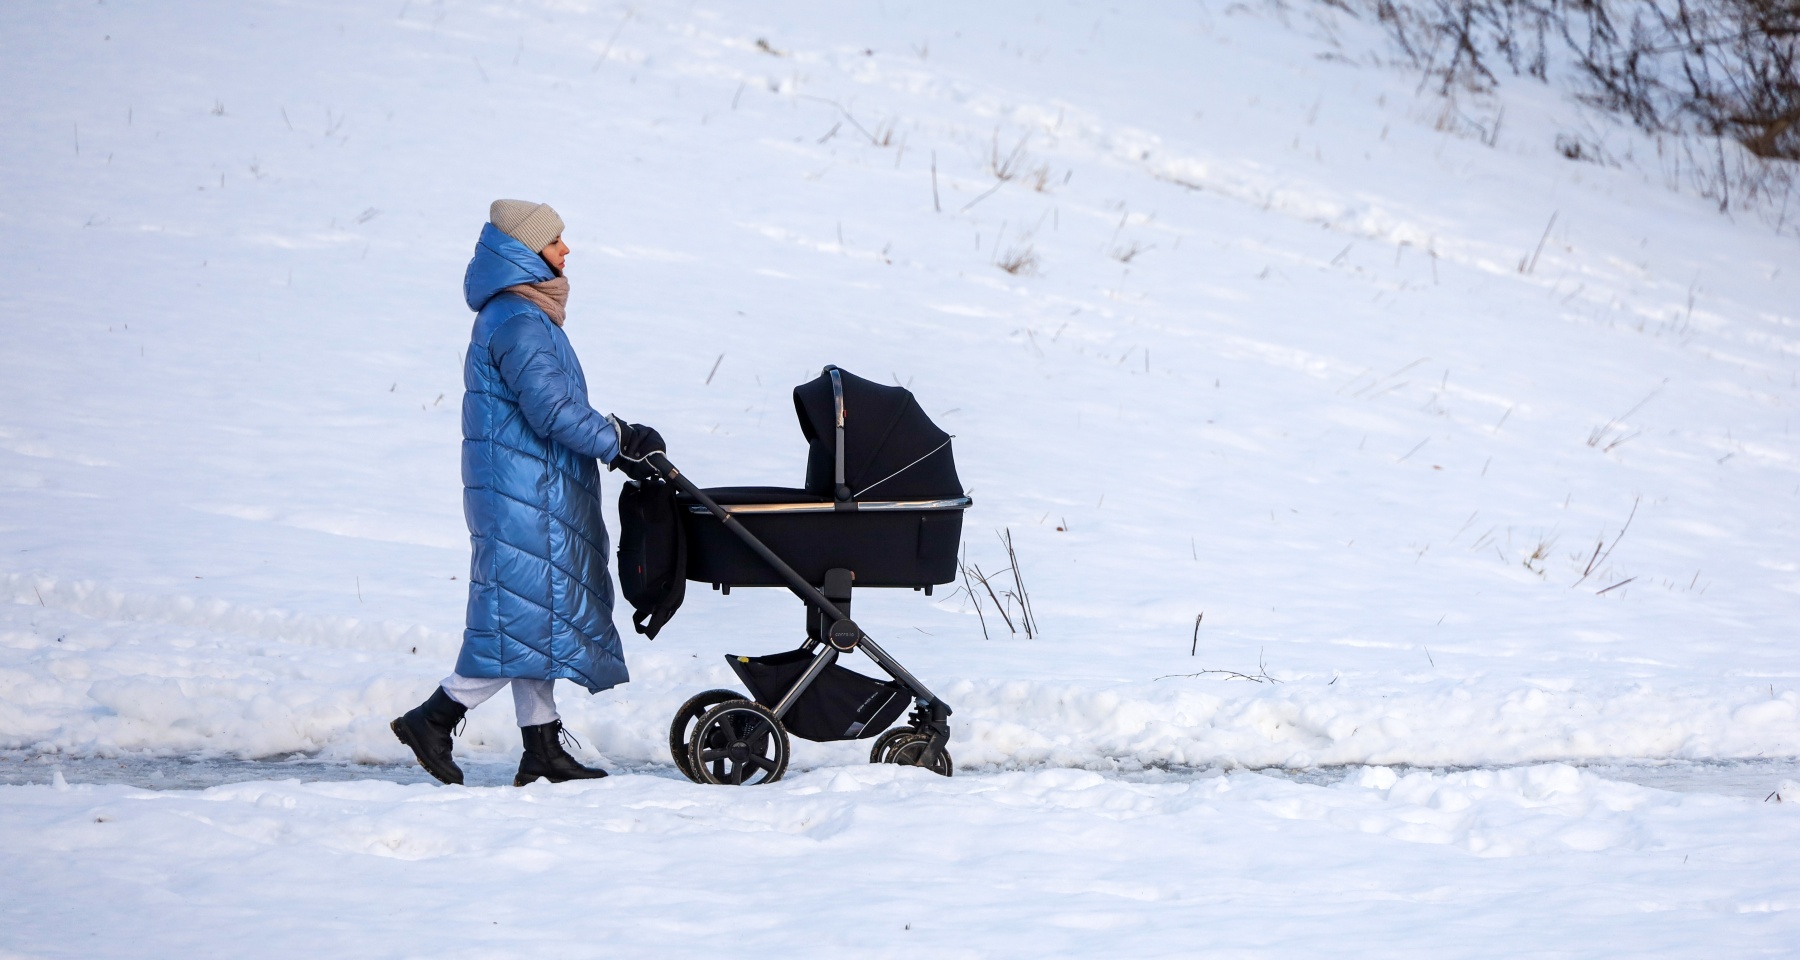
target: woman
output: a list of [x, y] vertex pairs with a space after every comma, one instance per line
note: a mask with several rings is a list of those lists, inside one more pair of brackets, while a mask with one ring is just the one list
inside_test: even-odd
[[466, 302], [477, 314], [465, 360], [462, 463], [465, 513], [473, 548], [465, 636], [454, 671], [425, 702], [390, 725], [430, 774], [448, 784], [464, 780], [452, 757], [452, 731], [468, 711], [510, 683], [525, 748], [514, 784], [605, 777], [605, 770], [583, 766], [566, 751], [552, 691], [555, 679], [573, 680], [595, 693], [628, 681], [619, 635], [612, 622], [613, 592], [607, 569], [609, 539], [601, 516], [598, 461], [642, 476], [646, 454], [665, 449], [656, 431], [599, 414], [588, 403], [585, 377], [563, 327], [568, 288], [563, 269], [570, 250], [562, 238], [563, 221], [549, 205], [512, 200], [494, 201], [463, 282]]

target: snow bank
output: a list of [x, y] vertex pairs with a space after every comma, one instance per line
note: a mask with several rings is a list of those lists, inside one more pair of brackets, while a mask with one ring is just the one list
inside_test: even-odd
[[57, 609], [76, 613], [93, 621], [142, 622], [232, 636], [241, 640], [280, 641], [308, 646], [391, 652], [423, 646], [434, 655], [454, 654], [460, 643], [460, 636], [447, 636], [422, 625], [387, 622], [372, 623], [354, 618], [319, 616], [248, 606], [221, 600], [179, 596], [130, 594], [90, 581], [71, 581], [9, 573], [0, 589], [0, 602]]
[[[1128, 683], [955, 679], [931, 681], [956, 709], [953, 753], [963, 769], [1065, 766], [1112, 770], [1162, 766], [1481, 765], [1560, 759], [1757, 757], [1800, 753], [1800, 695], [1789, 684], [1685, 685], [1592, 678], [1579, 681], [1412, 678], [1409, 682], [1307, 678], [1262, 682], [1183, 676]], [[305, 753], [358, 761], [397, 762], [408, 758], [385, 724], [420, 697], [419, 674], [454, 656], [455, 642], [423, 627], [310, 618], [216, 602], [140, 598], [88, 585], [13, 579], [14, 603], [0, 609], [0, 645], [9, 658], [0, 678], [0, 748], [101, 756], [136, 751], [269, 757]], [[605, 761], [667, 763], [666, 729], [675, 707], [699, 688], [738, 686], [720, 659], [658, 647], [635, 657], [633, 683], [595, 698], [565, 691], [562, 706], [571, 726]], [[509, 710], [473, 713], [461, 748], [475, 753], [516, 751]], [[860, 762], [867, 744], [798, 744], [796, 766]]]
[[1281, 684], [1242, 692], [1243, 685], [1206, 684], [1202, 689], [1136, 685], [1099, 691], [1024, 684], [964, 684], [952, 689], [970, 729], [960, 761], [1006, 765], [1041, 763], [1082, 766], [1132, 764], [1286, 766], [1365, 764], [1462, 765], [1519, 763], [1546, 759], [1743, 757], [1792, 754], [1800, 744], [1800, 695], [1791, 689], [1774, 696], [1763, 686], [1746, 686], [1725, 695], [1720, 689], [1659, 689], [1652, 684], [1589, 685], [1582, 689], [1548, 690], [1475, 682], [1424, 684], [1379, 693], [1342, 684]]

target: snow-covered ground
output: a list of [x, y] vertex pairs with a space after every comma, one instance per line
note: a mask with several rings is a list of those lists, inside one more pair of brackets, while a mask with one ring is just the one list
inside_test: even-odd
[[[87, 784], [0, 787], [0, 956], [414, 956], [772, 954], [1570, 956], [1783, 954], [1800, 942], [1793, 803], [1645, 788], [1607, 775], [1620, 762], [1800, 756], [1800, 438], [1800, 241], [1671, 186], [1654, 145], [1532, 82], [1449, 104], [1368, 56], [1384, 43], [1367, 23], [1245, 6], [408, 3], [9, 5], [0, 14], [0, 598], [0, 747], [10, 758], [289, 757], [371, 765], [369, 782], [267, 780], [192, 792]], [[789, 781], [738, 793], [686, 784], [667, 762], [667, 715], [691, 692], [732, 682], [719, 654], [773, 652], [798, 641], [800, 605], [776, 591], [695, 592], [659, 640], [627, 639], [634, 682], [592, 699], [565, 686], [563, 714], [599, 760], [627, 774], [587, 786], [442, 788], [383, 779], [407, 755], [385, 727], [448, 670], [459, 640], [467, 557], [457, 473], [463, 266], [491, 198], [549, 200], [569, 223], [572, 336], [601, 406], [660, 428], [676, 461], [704, 484], [798, 483], [804, 450], [787, 392], [827, 362], [908, 386], [957, 441], [971, 562], [1004, 567], [997, 531], [1010, 529], [1042, 630], [1029, 640], [949, 591], [859, 596], [857, 620], [956, 707], [956, 779], [861, 764], [864, 746], [799, 744]], [[504, 703], [475, 712], [459, 748], [484, 770], [518, 749]], [[1604, 140], [1618, 167], [1566, 161], [1553, 145], [1567, 131]], [[1357, 768], [1320, 779], [1217, 770]]]
[[6, 850], [10, 883], [30, 884], [30, 896], [8, 897], [6, 938], [26, 956], [763, 957], [947, 956], [1255, 957], [1792, 956], [1800, 819], [1792, 806], [1667, 793], [1599, 779], [1563, 765], [1439, 775], [1371, 768], [1334, 787], [1301, 786], [1258, 774], [1125, 780], [1065, 768], [942, 779], [923, 770], [865, 765], [807, 771], [762, 790], [703, 789], [674, 778], [632, 775], [590, 785], [450, 789], [423, 785], [262, 781], [192, 793], [89, 787], [9, 789]]

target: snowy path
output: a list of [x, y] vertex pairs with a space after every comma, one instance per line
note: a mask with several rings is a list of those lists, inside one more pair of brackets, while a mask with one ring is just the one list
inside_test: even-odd
[[[60, 774], [68, 784], [118, 785], [157, 790], [191, 790], [266, 780], [295, 780], [308, 783], [366, 780], [398, 784], [427, 784], [435, 782], [414, 762], [391, 765], [346, 763], [304, 756], [251, 760], [215, 756], [197, 757], [127, 754], [114, 757], [75, 757], [53, 754], [0, 753], [0, 786], [48, 785]], [[1765, 801], [1779, 795], [1784, 781], [1800, 781], [1800, 758], [1719, 761], [1615, 760], [1568, 765], [1603, 779], [1668, 791], [1707, 794]], [[1329, 786], [1359, 775], [1366, 767], [1313, 767], [1299, 768], [1218, 768], [1156, 767], [1092, 771], [1110, 778], [1153, 782], [1210, 778], [1232, 773], [1255, 773], [1293, 782]], [[481, 756], [460, 758], [467, 786], [496, 787], [510, 784], [517, 764], [512, 757]], [[611, 772], [681, 779], [680, 773], [670, 764], [611, 765]], [[1389, 766], [1397, 776], [1498, 771], [1425, 769]], [[797, 772], [837, 767], [794, 760], [789, 768]], [[993, 773], [963, 768], [959, 777]]]

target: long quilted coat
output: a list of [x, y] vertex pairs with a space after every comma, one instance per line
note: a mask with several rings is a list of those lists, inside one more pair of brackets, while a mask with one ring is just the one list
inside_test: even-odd
[[607, 567], [610, 540], [601, 515], [598, 461], [610, 462], [619, 450], [614, 426], [588, 405], [585, 377], [567, 336], [543, 312], [518, 295], [502, 293], [508, 286], [550, 280], [555, 274], [538, 254], [488, 223], [484, 228], [464, 280], [465, 300], [476, 316], [465, 362], [462, 465], [465, 512], [473, 547], [465, 636], [455, 672], [464, 676], [573, 680], [596, 692], [629, 680], [619, 636], [612, 622], [613, 593]]

